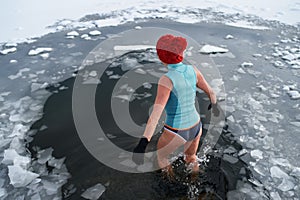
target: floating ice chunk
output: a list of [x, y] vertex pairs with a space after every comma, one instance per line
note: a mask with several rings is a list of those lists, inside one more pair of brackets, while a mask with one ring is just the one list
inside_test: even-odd
[[281, 200], [281, 198], [279, 194], [277, 193], [279, 192], [271, 192], [270, 195], [272, 199], [273, 200]]
[[36, 74], [44, 74], [46, 70], [39, 70], [41, 71], [36, 71]]
[[12, 47], [12, 48], [5, 49], [1, 51], [0, 52], [2, 55], [5, 55], [9, 53], [12, 53], [18, 50], [17, 49], [16, 47]]
[[251, 156], [256, 159], [263, 159], [263, 152], [262, 151], [257, 149], [258, 150], [252, 150], [250, 153]]
[[38, 163], [43, 164], [47, 163], [46, 162], [52, 158], [53, 147], [52, 149], [51, 147], [46, 149], [45, 149], [38, 152], [37, 156], [38, 160]]
[[287, 91], [291, 90], [290, 89], [290, 87], [286, 85], [285, 84], [282, 88], [282, 90]]
[[94, 77], [98, 76], [97, 75], [97, 71], [91, 71], [89, 74], [89, 76]]
[[41, 194], [38, 193], [34, 194], [32, 197], [31, 195], [31, 200], [42, 200], [40, 195]]
[[131, 159], [125, 159], [127, 160], [123, 160], [123, 161], [119, 163], [121, 164], [128, 167], [133, 168], [137, 166]]
[[213, 88], [217, 88], [222, 86], [224, 83], [224, 82], [221, 78], [219, 79], [214, 79], [211, 81], [211, 85]]
[[230, 80], [235, 81], [239, 81], [240, 78], [242, 78], [238, 75], [232, 75], [234, 76], [230, 78]]
[[143, 75], [147, 73], [147, 72], [140, 68], [139, 68], [135, 70], [136, 73], [143, 74]]
[[127, 58], [125, 59], [124, 59], [121, 67], [123, 71], [124, 71], [136, 68], [139, 66], [137, 59]]
[[257, 53], [255, 54], [251, 55], [254, 57], [262, 57], [262, 54]]
[[73, 36], [74, 37], [79, 36], [79, 33], [76, 31], [70, 31], [72, 32], [68, 32], [67, 35], [68, 36]]
[[120, 79], [122, 77], [120, 75], [117, 74], [109, 76], [109, 79]]
[[3, 164], [10, 165], [14, 163], [18, 163], [19, 164], [23, 167], [26, 168], [30, 162], [30, 159], [26, 157], [22, 156], [21, 156], [17, 153], [15, 149], [6, 149], [4, 152], [4, 157], [2, 161]]
[[276, 61], [272, 64], [276, 67], [277, 67], [281, 68], [285, 65], [280, 61]]
[[10, 179], [10, 183], [15, 187], [24, 187], [26, 186], [39, 176], [39, 174], [34, 173], [30, 171], [24, 170], [22, 167], [15, 165], [11, 166], [8, 166], [8, 175]]
[[230, 34], [226, 35], [225, 39], [231, 39], [235, 38], [231, 35]]
[[295, 90], [292, 90], [287, 92], [289, 95], [291, 99], [295, 100], [300, 99], [300, 93], [299, 92]]
[[81, 194], [82, 197], [86, 199], [95, 200], [99, 199], [101, 195], [102, 195], [105, 190], [105, 187], [101, 184], [99, 183], [94, 186], [89, 188], [85, 191], [85, 192]]
[[257, 101], [251, 97], [250, 97], [248, 101], [248, 103], [252, 108], [256, 110], [260, 110], [263, 109], [263, 105], [258, 101]]
[[233, 164], [238, 162], [238, 158], [232, 156], [227, 154], [223, 154], [223, 159], [228, 162]]
[[40, 131], [42, 131], [47, 129], [49, 128], [45, 125], [42, 125], [39, 130]]
[[151, 83], [147, 82], [143, 83], [144, 88], [149, 89], [153, 88], [152, 87]]
[[38, 47], [40, 48], [33, 49], [29, 51], [28, 55], [33, 56], [46, 52], [50, 52], [54, 49], [50, 48], [46, 48]]
[[236, 71], [241, 74], [246, 74], [246, 72], [241, 68], [240, 68]]
[[37, 83], [36, 84], [35, 82], [31, 84], [31, 92], [34, 92], [42, 88], [43, 84]]
[[62, 169], [61, 168], [65, 160], [65, 158], [57, 159], [53, 158], [48, 161], [48, 165], [54, 167], [58, 169]]
[[14, 149], [16, 150], [18, 154], [23, 154], [25, 151], [25, 146], [23, 142], [21, 142], [21, 141], [18, 137], [14, 137], [11, 142], [10, 145], [10, 149]]
[[6, 42], [5, 47], [17, 47], [17, 43], [11, 42], [7, 43]]
[[46, 192], [48, 195], [52, 195], [58, 193], [58, 191], [61, 186], [61, 185], [54, 182], [51, 182], [47, 180], [42, 180], [43, 186], [46, 190]]
[[101, 32], [97, 30], [92, 30], [94, 31], [90, 31], [89, 34], [89, 35], [93, 36], [96, 36], [101, 35]]
[[17, 63], [18, 61], [14, 59], [10, 60], [10, 63]]
[[44, 60], [48, 58], [49, 58], [49, 53], [44, 53], [40, 55]]
[[131, 97], [131, 95], [117, 95], [113, 97], [118, 98], [123, 100], [130, 101]]
[[260, 91], [264, 91], [263, 92], [267, 90], [267, 88], [262, 85], [259, 85], [256, 87], [260, 89]]
[[231, 115], [228, 117], [227, 116], [227, 120], [228, 120], [234, 123], [235, 121], [234, 117]]
[[291, 68], [294, 69], [300, 69], [300, 65], [292, 65]]
[[111, 139], [116, 138], [116, 136], [112, 134], [108, 133], [107, 132], [106, 136]]
[[226, 112], [228, 112], [233, 113], [235, 110], [234, 106], [230, 106], [226, 105], [225, 110], [226, 108]]
[[19, 158], [15, 158], [13, 163], [15, 166], [19, 166], [23, 168], [24, 169], [28, 169], [28, 168], [30, 164], [31, 160], [29, 157], [21, 156], [17, 157]]
[[239, 151], [238, 156], [242, 156], [246, 154], [247, 153], [249, 152], [245, 149], [243, 149]]
[[271, 29], [269, 27], [254, 25], [254, 24], [247, 21], [239, 21], [235, 22], [229, 22], [225, 23], [226, 25], [236, 27], [244, 28], [248, 29], [263, 30], [267, 30]]
[[292, 176], [298, 177], [299, 179], [300, 175], [300, 168], [298, 167], [294, 167], [296, 168], [293, 168], [292, 172], [289, 174]]
[[300, 128], [300, 122], [296, 121], [298, 122], [291, 122], [289, 123], [295, 126]]
[[97, 78], [88, 78], [82, 83], [85, 84], [99, 84], [102, 82]]
[[9, 75], [8, 78], [12, 80], [13, 80], [22, 76], [24, 71], [25, 72], [30, 71], [30, 69], [28, 68], [22, 68], [24, 69], [20, 69], [16, 75]]
[[243, 67], [253, 67], [253, 63], [249, 62], [244, 62], [240, 65]]
[[232, 154], [236, 152], [237, 150], [232, 146], [230, 146], [224, 150], [223, 153], [226, 154]]
[[284, 56], [282, 56], [283, 61], [284, 60], [286, 60], [291, 61], [297, 58], [297, 57], [292, 54], [288, 54]]
[[283, 158], [272, 158], [274, 157], [270, 158], [270, 163], [272, 163], [276, 165], [280, 165], [286, 167], [290, 167], [291, 166], [288, 160]]
[[114, 50], [117, 51], [128, 51], [141, 50], [148, 49], [150, 48], [155, 49], [156, 47], [152, 45], [125, 45], [127, 46], [121, 45], [116, 45], [115, 47], [114, 45]]
[[219, 47], [211, 45], [205, 45], [198, 51], [203, 54], [218, 53], [224, 53], [229, 52], [229, 50], [224, 48]]
[[247, 69], [247, 72], [257, 78], [258, 77], [261, 75], [261, 72], [249, 69]]
[[283, 178], [283, 179], [280, 185], [278, 185], [278, 189], [279, 189], [284, 192], [288, 191], [294, 188], [295, 184], [288, 178]]
[[7, 192], [5, 188], [0, 188], [0, 198], [6, 196]]
[[288, 174], [287, 174], [283, 171], [277, 166], [272, 166], [270, 169], [272, 179], [273, 178], [282, 178], [286, 179], [289, 178]]
[[94, 22], [97, 26], [98, 27], [114, 26], [118, 26], [120, 24], [121, 20], [124, 20], [121, 18], [118, 17], [114, 18], [108, 18], [96, 20]]
[[[15, 125], [13, 130], [11, 134], [7, 137], [13, 137], [17, 136], [18, 137], [23, 138], [24, 134], [29, 130], [29, 127], [27, 126], [25, 126], [21, 124], [16, 124], [18, 125]], [[11, 115], [9, 119], [10, 121], [15, 122], [22, 121], [22, 119], [21, 119], [19, 114], [15, 115]]]
[[91, 38], [88, 34], [84, 34], [82, 35], [81, 36], [82, 39], [90, 40]]
[[266, 174], [266, 170], [263, 166], [259, 165], [255, 165], [253, 168], [256, 172], [263, 176], [267, 175]]

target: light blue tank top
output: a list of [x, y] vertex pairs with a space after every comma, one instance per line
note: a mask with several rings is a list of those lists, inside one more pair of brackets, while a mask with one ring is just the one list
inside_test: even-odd
[[166, 120], [165, 124], [171, 127], [178, 129], [183, 129], [188, 128], [196, 124], [200, 119], [200, 117], [197, 111], [195, 106], [196, 86], [197, 79], [194, 69], [191, 65], [186, 65], [181, 62], [176, 64], [168, 64], [168, 71], [165, 75], [172, 81], [173, 87], [169, 98], [165, 108], [167, 116], [166, 115]]

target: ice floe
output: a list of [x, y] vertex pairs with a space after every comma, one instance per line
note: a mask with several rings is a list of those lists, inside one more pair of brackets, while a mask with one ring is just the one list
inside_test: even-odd
[[262, 30], [268, 30], [271, 28], [264, 26], [258, 26], [253, 24], [249, 22], [240, 20], [241, 21], [233, 22], [229, 22], [225, 23], [226, 25], [236, 27], [249, 29]]
[[225, 36], [225, 39], [234, 39], [234, 36], [233, 36], [229, 34]]
[[38, 47], [40, 48], [33, 49], [28, 52], [28, 55], [33, 56], [43, 53], [47, 52], [51, 52], [53, 49], [54, 48], [46, 47]]
[[65, 35], [70, 36], [76, 37], [80, 35], [79, 34], [77, 31], [72, 31], [70, 32], [69, 32]]
[[99, 199], [101, 195], [102, 195], [104, 191], [105, 193], [105, 187], [100, 183], [97, 184], [87, 189], [86, 190], [85, 192], [81, 194], [82, 197], [86, 199], [95, 200]]
[[11, 47], [13, 48], [8, 48], [0, 51], [1, 54], [4, 55], [18, 51], [17, 50], [17, 48], [15, 47]]
[[229, 52], [229, 50], [225, 48], [220, 47], [211, 45], [204, 45], [199, 51], [199, 52], [204, 54], [217, 53], [224, 53]]
[[253, 67], [253, 63], [249, 62], [244, 62], [240, 65], [245, 68], [248, 67]]
[[8, 171], [9, 169], [8, 175], [10, 179], [10, 183], [15, 187], [22, 187], [26, 186], [38, 177], [39, 177], [39, 174], [34, 173], [30, 171], [28, 171], [17, 165], [12, 165], [14, 166], [8, 166]]
[[96, 36], [101, 35], [101, 32], [97, 30], [92, 30], [94, 31], [90, 31], [89, 34], [89, 35], [93, 36]]
[[154, 48], [155, 50], [156, 47], [152, 45], [116, 45], [115, 47], [114, 45], [114, 50], [117, 51], [127, 51], [142, 50], [152, 48]]

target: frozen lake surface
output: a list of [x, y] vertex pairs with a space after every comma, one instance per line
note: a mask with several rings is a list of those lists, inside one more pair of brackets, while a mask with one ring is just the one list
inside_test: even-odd
[[[216, 153], [222, 161], [232, 167], [237, 163], [244, 163], [237, 176], [228, 180], [243, 179], [235, 182], [234, 189], [227, 194], [229, 199], [247, 198], [252, 199], [299, 199], [300, 189], [299, 137], [300, 123], [300, 88], [299, 84], [300, 70], [300, 48], [299, 27], [281, 23], [295, 24], [299, 18], [299, 3], [295, 1], [279, 1], [267, 4], [260, 2], [259, 7], [256, 6], [257, 1], [247, 4], [239, 4], [234, 1], [204, 1], [199, 7], [191, 2], [185, 2], [185, 7], [177, 3], [178, 7], [171, 6], [173, 1], [160, 2], [162, 6], [157, 9], [157, 2], [144, 3], [136, 1], [120, 3], [112, 1], [100, 4], [95, 1], [72, 3], [72, 12], [63, 12], [71, 6], [70, 2], [59, 3], [21, 2], [11, 1], [1, 8], [1, 25], [7, 27], [1, 34], [0, 66], [2, 66], [0, 78], [0, 119], [1, 154], [0, 199], [49, 199], [73, 196], [93, 199], [100, 196], [104, 198], [115, 197], [116, 191], [110, 184], [117, 186], [124, 192], [121, 187], [129, 177], [123, 174], [117, 174], [125, 179], [118, 181], [111, 180], [106, 175], [113, 172], [105, 168], [107, 174], [102, 175], [99, 171], [82, 175], [76, 167], [80, 160], [73, 160], [77, 152], [74, 146], [66, 148], [64, 142], [58, 142], [53, 136], [57, 134], [73, 139], [69, 126], [55, 126], [56, 119], [64, 120], [64, 109], [70, 106], [63, 98], [70, 90], [71, 85], [63, 84], [67, 80], [76, 76], [82, 61], [88, 53], [102, 40], [116, 36], [119, 32], [130, 29], [140, 30], [147, 26], [162, 26], [185, 33], [203, 45], [199, 52], [211, 57], [216, 64], [223, 78], [213, 82], [223, 83], [226, 88], [226, 114], [228, 127], [224, 131], [224, 138], [230, 140], [217, 145]], [[86, 85], [97, 84], [102, 85], [121, 79], [120, 71], [126, 71], [142, 61], [134, 57], [125, 59], [120, 68], [106, 71], [106, 82], [96, 79], [97, 71], [88, 68], [83, 74]], [[132, 89], [127, 85], [123, 85], [114, 97], [121, 102], [132, 101], [130, 94], [135, 98], [149, 103], [149, 98], [153, 97], [150, 84], [146, 82], [142, 85], [148, 92], [132, 95]], [[143, 44], [132, 46], [120, 45], [114, 46], [117, 51], [132, 49], [134, 51], [153, 46]], [[157, 77], [161, 74], [143, 66], [134, 71], [141, 76], [152, 75]], [[159, 60], [148, 51], [142, 52], [152, 62], [159, 64]], [[199, 195], [198, 185], [194, 185], [187, 195]], [[60, 118], [55, 117], [55, 106], [62, 106]], [[44, 103], [55, 98], [59, 97], [52, 107]], [[119, 135], [115, 132], [107, 135], [112, 139], [118, 139]], [[153, 183], [152, 176], [144, 177], [145, 183]], [[33, 38], [49, 32], [48, 25], [53, 33], [39, 38]], [[248, 14], [254, 14], [266, 19], [281, 21], [271, 22]], [[25, 38], [32, 38], [25, 43], [14, 43]], [[87, 165], [86, 171], [93, 171], [93, 165]], [[122, 164], [132, 166], [125, 157]], [[123, 193], [129, 198], [133, 198], [132, 193]], [[99, 177], [90, 182], [88, 177]], [[81, 143], [80, 152], [85, 149]], [[9, 17], [12, 21], [4, 20]], [[79, 154], [84, 158], [85, 154]]]

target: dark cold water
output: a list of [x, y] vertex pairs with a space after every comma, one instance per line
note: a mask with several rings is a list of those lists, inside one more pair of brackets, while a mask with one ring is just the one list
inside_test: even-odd
[[[233, 159], [224, 159], [222, 151], [229, 146], [234, 147], [236, 153], [243, 148], [235, 141], [225, 125], [214, 151], [207, 156], [208, 161], [200, 163], [202, 171], [197, 178], [192, 179], [185, 166], [181, 155], [173, 163], [175, 174], [175, 180], [169, 180], [162, 176], [159, 170], [152, 172], [137, 174], [122, 172], [112, 169], [103, 164], [94, 158], [85, 148], [77, 134], [72, 115], [72, 91], [75, 78], [70, 78], [60, 83], [58, 87], [54, 85], [46, 88], [53, 93], [45, 104], [43, 117], [32, 126], [32, 129], [40, 129], [43, 125], [49, 127], [41, 131], [38, 131], [30, 145], [30, 149], [34, 157], [36, 147], [45, 148], [51, 147], [54, 149], [53, 156], [58, 158], [62, 157], [66, 157], [65, 164], [72, 177], [69, 179], [68, 183], [63, 186], [62, 191], [64, 199], [81, 199], [80, 195], [88, 188], [98, 183], [105, 185], [106, 189], [100, 199], [226, 199], [227, 192], [236, 188], [238, 180], [242, 181], [246, 181], [251, 178], [251, 174], [242, 160], [238, 159], [236, 154], [227, 155]], [[104, 132], [114, 136], [110, 138], [112, 142], [125, 150], [132, 151], [137, 142], [137, 138], [128, 135], [120, 129], [114, 120], [110, 106], [113, 90], [119, 79], [110, 79], [108, 73], [103, 73], [98, 86], [95, 99], [96, 105], [96, 110], [99, 122]], [[146, 123], [149, 116], [148, 111], [154, 102], [156, 91], [156, 84], [152, 84], [152, 87], [140, 87], [135, 92], [135, 99], [131, 100], [129, 104], [129, 109], [132, 119], [138, 124], [142, 124]], [[198, 109], [202, 117], [202, 124], [208, 124], [210, 120], [210, 113], [207, 109], [209, 103], [205, 94], [197, 92], [197, 98], [199, 101]], [[150, 62], [140, 59], [141, 69], [157, 71], [162, 65], [154, 62]], [[161, 133], [154, 136], [148, 148], [148, 151], [155, 150], [157, 141]], [[122, 59], [135, 57], [136, 59], [142, 52], [133, 52], [119, 57]], [[121, 76], [125, 73], [120, 67], [116, 67], [106, 69]], [[104, 63], [97, 63], [89, 67], [93, 69], [104, 67]], [[64, 86], [69, 89], [61, 91], [57, 88]], [[201, 141], [206, 134], [206, 130], [204, 128]], [[123, 98], [118, 101], [124, 101]], [[50, 166], [47, 170], [51, 170]]]

